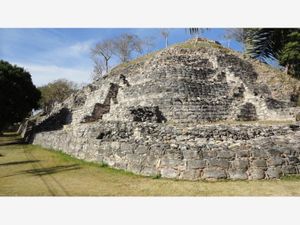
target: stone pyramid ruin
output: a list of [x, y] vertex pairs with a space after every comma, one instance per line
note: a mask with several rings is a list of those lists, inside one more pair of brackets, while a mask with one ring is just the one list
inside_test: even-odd
[[195, 39], [149, 54], [130, 62], [118, 66], [105, 76], [75, 93], [62, 103], [56, 105], [49, 114], [29, 119], [22, 132], [29, 142], [67, 153], [81, 159], [107, 164], [112, 167], [148, 176], [159, 176], [170, 178], [195, 180], [200, 179], [265, 179], [278, 178], [283, 175], [300, 173], [300, 125], [295, 119], [300, 110], [293, 98], [293, 89], [300, 87], [300, 82], [260, 62], [247, 58], [241, 54], [223, 47], [216, 42], [203, 39]]

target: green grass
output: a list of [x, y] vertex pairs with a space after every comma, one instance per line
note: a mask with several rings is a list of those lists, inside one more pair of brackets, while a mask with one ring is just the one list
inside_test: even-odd
[[0, 196], [300, 196], [300, 177], [296, 175], [292, 176], [287, 176], [279, 180], [241, 181], [231, 181], [227, 180], [213, 181], [187, 181], [161, 178], [160, 176], [147, 177], [136, 175], [132, 173], [121, 170], [117, 170], [109, 167], [103, 163], [86, 162], [82, 160], [76, 159], [62, 152], [46, 149], [39, 146], [30, 145], [22, 143], [21, 139], [14, 135], [0, 137], [0, 181]]

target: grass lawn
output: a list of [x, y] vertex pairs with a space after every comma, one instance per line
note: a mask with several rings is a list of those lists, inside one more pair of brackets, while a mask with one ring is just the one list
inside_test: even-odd
[[280, 180], [240, 181], [181, 181], [161, 178], [157, 179], [149, 177], [143, 177], [119, 170], [109, 168], [104, 165], [89, 163], [73, 158], [62, 153], [52, 151], [36, 146], [24, 144], [19, 137], [13, 134], [7, 134], [0, 138], [0, 196], [300, 196], [300, 176], [293, 176], [285, 177]]

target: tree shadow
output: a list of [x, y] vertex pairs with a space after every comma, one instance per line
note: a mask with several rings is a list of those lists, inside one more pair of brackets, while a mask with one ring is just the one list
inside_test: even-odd
[[39, 168], [27, 170], [24, 171], [24, 173], [28, 173], [37, 176], [50, 175], [56, 173], [68, 171], [80, 169], [81, 167], [77, 164], [73, 164], [71, 165], [67, 165], [57, 166], [45, 168]]
[[15, 133], [5, 133], [1, 135], [0, 136], [1, 137], [14, 137], [19, 136]]
[[[17, 134], [5, 134], [0, 137], [5, 138], [10, 138], [12, 139], [5, 140], [1, 140], [0, 146], [18, 145], [19, 144], [28, 144], [26, 143], [25, 143], [23, 139]], [[11, 138], [14, 137], [16, 138]]]
[[40, 160], [28, 160], [24, 161], [19, 161], [4, 163], [0, 164], [0, 166], [4, 166], [17, 165], [31, 163], [40, 162]]
[[73, 164], [71, 165], [67, 165], [57, 166], [45, 168], [39, 168], [26, 170], [21, 172], [4, 176], [0, 177], [0, 178], [4, 178], [11, 177], [19, 175], [30, 174], [36, 176], [38, 176], [51, 175], [56, 173], [68, 171], [81, 169], [81, 167], [77, 164]]
[[24, 140], [19, 140], [21, 141], [16, 141], [10, 142], [0, 143], [0, 146], [7, 146], [14, 145], [27, 144], [22, 141]]

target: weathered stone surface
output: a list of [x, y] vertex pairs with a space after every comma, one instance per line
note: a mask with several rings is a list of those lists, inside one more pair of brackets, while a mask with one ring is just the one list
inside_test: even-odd
[[284, 159], [278, 156], [274, 156], [276, 157], [270, 157], [267, 162], [268, 166], [278, 166], [282, 165], [285, 161]]
[[282, 173], [281, 169], [278, 167], [269, 167], [266, 172], [266, 177], [270, 179], [275, 179], [276, 177], [276, 179], [280, 178], [280, 177]]
[[245, 169], [229, 169], [228, 174], [229, 174], [229, 178], [235, 180], [244, 180], [248, 179], [248, 176]]
[[297, 174], [297, 168], [295, 166], [289, 165], [286, 165], [282, 166], [282, 173], [285, 174]]
[[228, 169], [229, 165], [229, 164], [228, 160], [222, 159], [208, 159], [210, 160], [206, 160], [208, 161], [208, 165], [214, 167], [219, 167], [224, 169]]
[[233, 161], [232, 162], [232, 168], [240, 170], [242, 170], [246, 171], [248, 168], [249, 164], [249, 160], [245, 159], [237, 159]]
[[201, 170], [192, 169], [192, 170], [183, 171], [180, 175], [179, 177], [180, 179], [191, 180], [196, 180], [200, 179], [201, 175]]
[[252, 168], [247, 172], [249, 173], [248, 177], [250, 178], [248, 179], [255, 179], [253, 180], [260, 179], [264, 179], [265, 177], [265, 171], [263, 169], [257, 168]]
[[187, 162], [188, 164], [188, 168], [191, 169], [202, 169], [206, 167], [206, 161], [204, 160], [191, 160]]
[[225, 172], [225, 170], [218, 168], [214, 168], [208, 167], [210, 168], [206, 168], [203, 170], [203, 174], [202, 178], [207, 179], [223, 179], [227, 178], [227, 176]]
[[232, 151], [221, 151], [218, 153], [218, 157], [222, 159], [233, 159], [235, 157], [235, 153]]
[[[300, 108], [291, 107], [290, 97], [293, 89], [289, 86], [283, 92], [283, 87], [275, 85], [267, 79], [276, 78], [263, 64], [245, 59], [240, 55], [206, 40], [198, 40], [194, 42], [189, 42], [174, 46], [137, 60], [117, 67], [104, 77], [73, 94], [62, 103], [56, 104], [50, 113], [30, 120], [20, 130], [27, 141], [53, 149], [61, 150], [81, 159], [108, 163], [112, 167], [120, 168], [137, 173], [151, 176], [159, 174], [163, 177], [186, 179], [212, 178], [249, 179], [278, 178], [282, 174], [298, 174], [300, 151], [300, 138], [299, 123], [265, 124], [260, 122], [264, 120], [293, 121]], [[231, 120], [257, 120], [254, 122], [233, 122]], [[295, 79], [292, 85], [300, 85]]]
[[178, 170], [177, 170], [170, 168], [164, 168], [161, 170], [161, 174], [163, 177], [170, 178], [176, 178], [180, 175], [179, 174]]
[[252, 160], [252, 165], [255, 167], [266, 167], [267, 166], [266, 161], [267, 160], [261, 159], [257, 159], [253, 161]]
[[300, 112], [298, 113], [297, 113], [295, 117], [296, 121], [300, 121]]

